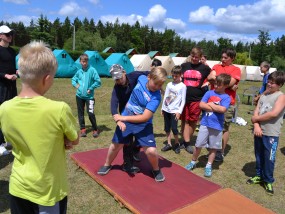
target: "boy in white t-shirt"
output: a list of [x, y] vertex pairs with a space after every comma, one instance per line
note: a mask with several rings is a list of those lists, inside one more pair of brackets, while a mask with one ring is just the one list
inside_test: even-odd
[[[164, 119], [164, 129], [166, 133], [167, 137], [167, 144], [160, 150], [163, 151], [168, 151], [172, 149], [175, 151], [176, 155], [180, 153], [180, 148], [178, 136], [178, 131], [177, 127], [178, 125], [178, 121], [183, 110], [185, 103], [186, 92], [186, 88], [185, 84], [181, 82], [181, 77], [182, 73], [181, 70], [181, 66], [174, 66], [171, 72], [173, 80], [173, 81], [168, 83], [166, 87], [166, 89], [163, 100], [161, 114], [163, 115]], [[175, 140], [175, 143], [173, 148], [172, 148], [171, 139], [171, 135], [170, 131], [171, 129]]]

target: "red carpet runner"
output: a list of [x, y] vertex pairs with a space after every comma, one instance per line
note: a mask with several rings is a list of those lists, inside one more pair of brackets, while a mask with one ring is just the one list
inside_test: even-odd
[[146, 157], [142, 151], [141, 154], [142, 161], [136, 165], [141, 169], [141, 172], [132, 177], [121, 170], [122, 159], [122, 155], [121, 151], [113, 163], [113, 168], [107, 175], [103, 176], [97, 175], [97, 170], [104, 164], [106, 157], [107, 149], [99, 149], [90, 151], [71, 154], [71, 158], [82, 168], [96, 181], [100, 184], [118, 200], [124, 204], [128, 209], [135, 213], [150, 214], [169, 213], [187, 206], [213, 193], [218, 191], [221, 187], [188, 171], [182, 167], [161, 157], [159, 164], [166, 178], [165, 182], [160, 183], [156, 183], [151, 173], [151, 167]]

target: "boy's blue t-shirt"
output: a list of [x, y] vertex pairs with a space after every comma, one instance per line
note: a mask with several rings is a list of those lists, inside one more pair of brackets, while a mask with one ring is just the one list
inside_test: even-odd
[[[200, 124], [205, 126], [211, 128], [222, 131], [223, 129], [224, 117], [224, 113], [210, 112], [203, 111], [202, 116], [202, 118]], [[207, 92], [206, 92], [201, 101], [206, 103], [213, 102], [217, 104], [215, 105], [218, 105], [226, 107], [226, 109], [228, 109], [230, 105], [230, 98], [228, 94], [219, 94], [214, 91], [215, 90], [211, 90]]]
[[259, 92], [259, 94], [262, 94], [266, 89], [267, 84], [268, 80], [269, 72], [268, 73], [264, 75], [263, 80], [263, 82]]
[[[137, 84], [133, 90], [129, 100], [126, 105], [124, 111], [123, 109], [122, 115], [125, 116], [136, 115], [143, 114], [144, 110], [147, 109], [155, 113], [155, 112], [159, 106], [161, 101], [161, 95], [159, 90], [152, 92], [147, 89], [146, 85], [148, 81], [148, 77], [143, 75], [138, 78], [138, 80]], [[152, 121], [153, 117], [152, 117], [145, 123], [152, 123]]]

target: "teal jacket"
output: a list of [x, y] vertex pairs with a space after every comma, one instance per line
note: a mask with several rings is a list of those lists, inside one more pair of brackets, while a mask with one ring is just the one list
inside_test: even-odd
[[[76, 92], [76, 96], [80, 97], [82, 99], [89, 100], [94, 99], [94, 89], [99, 87], [101, 86], [101, 82], [100, 78], [96, 69], [89, 65], [88, 66], [84, 71], [82, 68], [78, 70], [74, 76], [72, 78], [72, 85], [75, 87], [79, 86]], [[87, 90], [90, 90], [90, 94], [87, 93]]]

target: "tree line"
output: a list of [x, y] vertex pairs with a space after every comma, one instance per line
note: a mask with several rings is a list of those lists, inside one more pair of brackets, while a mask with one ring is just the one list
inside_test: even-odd
[[[214, 41], [203, 39], [198, 42], [189, 39], [183, 38], [177, 34], [174, 30], [165, 28], [163, 32], [158, 31], [147, 25], [142, 26], [138, 21], [133, 25], [126, 23], [120, 23], [118, 18], [114, 23], [108, 22], [104, 24], [100, 20], [96, 23], [92, 17], [89, 21], [86, 17], [82, 21], [77, 17], [71, 22], [70, 18], [66, 17], [63, 23], [58, 18], [51, 22], [46, 16], [42, 15], [35, 21], [31, 19], [30, 26], [24, 26], [23, 22], [16, 22], [8, 23], [1, 20], [0, 25], [4, 24], [15, 30], [15, 33], [12, 46], [17, 47], [21, 47], [33, 40], [42, 40], [49, 44], [54, 49], [64, 49], [70, 53], [75, 50], [78, 53], [87, 50], [97, 50], [99, 53], [107, 47], [111, 47], [118, 52], [125, 52], [131, 48], [135, 48], [140, 54], [146, 54], [151, 51], [158, 51], [163, 55], [169, 55], [169, 53], [178, 53], [182, 56], [188, 56], [190, 51], [194, 46], [198, 46], [202, 48], [204, 52], [210, 60], [220, 60], [221, 50], [227, 47], [234, 48], [237, 53], [235, 64], [252, 65], [258, 65], [263, 61], [269, 61], [272, 67], [285, 70], [285, 36], [283, 35], [274, 41], [272, 40], [269, 31], [259, 30], [258, 42], [246, 43], [239, 42], [234, 45], [231, 39], [222, 37]], [[75, 34], [75, 43], [72, 41]]]

